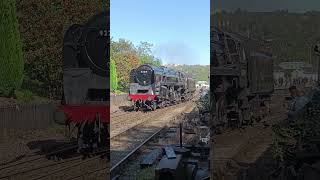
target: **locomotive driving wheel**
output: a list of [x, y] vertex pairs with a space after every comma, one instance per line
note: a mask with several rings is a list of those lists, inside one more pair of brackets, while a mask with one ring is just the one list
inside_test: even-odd
[[140, 105], [137, 100], [136, 102], [134, 102], [133, 106], [133, 110], [136, 111], [140, 110], [139, 109], [139, 105]]
[[152, 105], [151, 108], [152, 106], [152, 111], [155, 111], [157, 108], [157, 103], [158, 102], [152, 101]]

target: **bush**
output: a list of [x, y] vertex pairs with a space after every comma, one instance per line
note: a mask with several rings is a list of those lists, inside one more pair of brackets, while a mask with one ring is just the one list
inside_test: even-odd
[[31, 91], [27, 90], [22, 90], [20, 91], [16, 90], [15, 93], [16, 99], [21, 102], [29, 102], [34, 100], [35, 98], [34, 94]]
[[114, 60], [112, 58], [110, 61], [110, 84], [111, 88], [110, 86], [112, 92], [115, 92], [118, 88], [118, 81], [116, 68], [116, 64]]
[[22, 51], [22, 47], [19, 30], [17, 17], [16, 14], [16, 7], [15, 0], [6, 0], [4, 1], [0, 1], [0, 43], [0, 96], [4, 96], [8, 97], [13, 95], [14, 89], [20, 88], [23, 78], [23, 73], [24, 65]]
[[[21, 35], [23, 44], [23, 52], [25, 64], [24, 71], [26, 77], [23, 83], [23, 89], [27, 89], [38, 95], [52, 99], [60, 99], [62, 92], [62, 49], [64, 33], [72, 24], [85, 24], [88, 20], [91, 17], [99, 12], [103, 11], [110, 6], [105, 0], [94, 1], [84, 0], [78, 1], [80, 0], [55, 1], [49, 0], [19, 0], [17, 3]], [[0, 12], [4, 8], [0, 7]]]

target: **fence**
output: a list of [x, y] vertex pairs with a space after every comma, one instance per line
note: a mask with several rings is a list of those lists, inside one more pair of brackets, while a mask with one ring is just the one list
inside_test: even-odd
[[129, 104], [128, 95], [129, 94], [123, 94], [119, 95], [111, 95], [110, 98], [110, 102], [111, 106], [120, 106], [127, 105]]
[[55, 105], [53, 104], [17, 104], [19, 105], [0, 106], [0, 130], [14, 129], [23, 130], [43, 129], [47, 128], [54, 123], [54, 117]]

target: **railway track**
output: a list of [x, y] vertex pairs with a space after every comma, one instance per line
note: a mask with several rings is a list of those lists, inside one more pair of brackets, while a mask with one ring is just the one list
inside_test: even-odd
[[[147, 121], [152, 117], [152, 118], [156, 118], [156, 116], [157, 112], [152, 111], [148, 111], [144, 112], [139, 111], [137, 112], [131, 112], [124, 114], [121, 116], [111, 116], [111, 131], [110, 138], [112, 138], [119, 135], [119, 134], [123, 133], [128, 130], [137, 126]], [[157, 109], [156, 111], [166, 112], [166, 110], [171, 110], [175, 107], [185, 106], [181, 103], [179, 104], [178, 104], [166, 107], [167, 108]], [[138, 117], [140, 118], [135, 118], [134, 122], [133, 120], [132, 122], [133, 117]]]
[[[27, 155], [17, 160], [4, 164], [0, 165], [0, 179], [26, 179], [31, 180], [46, 179], [58, 176], [62, 174], [66, 175], [69, 171], [87, 163], [96, 161], [101, 157], [97, 154], [104, 154], [109, 152], [104, 150], [91, 154], [96, 156], [84, 160], [83, 157], [78, 154], [66, 159], [55, 161], [57, 160], [48, 160], [47, 156], [56, 153], [60, 153], [64, 150], [69, 150], [76, 147], [69, 146], [64, 149], [60, 149], [57, 151], [44, 154], [40, 155], [38, 154], [33, 154]], [[78, 175], [80, 171], [73, 174]], [[106, 165], [106, 160], [105, 163]]]
[[[178, 117], [184, 112], [188, 111], [194, 107], [194, 103], [191, 101], [185, 102], [187, 103], [175, 105], [167, 108], [161, 109], [148, 113], [142, 117], [139, 117], [140, 121], [139, 123], [112, 137], [111, 136], [110, 151], [111, 156], [110, 163], [111, 168], [110, 169], [111, 177], [117, 174], [118, 171], [127, 160], [131, 157], [142, 147], [148, 142], [152, 139], [156, 137], [159, 133], [165, 130], [168, 124], [180, 118]], [[132, 122], [132, 117], [136, 117], [138, 116], [132, 116], [127, 120]], [[138, 118], [134, 119], [138, 121]]]
[[119, 111], [111, 113], [111, 115], [110, 116], [114, 118], [126, 115], [132, 112], [133, 111]]
[[[124, 151], [118, 152], [112, 152], [111, 150], [112, 155], [111, 156], [111, 162], [110, 160], [111, 170], [110, 168], [111, 177], [117, 173], [122, 164], [125, 162], [133, 155], [143, 146], [153, 138], [158, 135], [161, 131], [165, 129], [165, 127], [160, 128], [154, 129], [154, 131], [145, 132], [143, 133], [139, 132], [140, 133], [137, 138], [137, 136], [135, 136], [135, 138], [134, 143]], [[139, 131], [137, 130], [133, 130], [126, 132], [126, 135], [130, 135], [128, 136], [134, 135], [135, 132], [137, 132]]]
[[[182, 102], [162, 108], [158, 109], [155, 111], [137, 111], [125, 112], [117, 114], [111, 115], [111, 120], [110, 124], [111, 130], [110, 138], [112, 138], [122, 133], [123, 133], [129, 129], [139, 125], [139, 124], [143, 123], [151, 117], [155, 117], [152, 115], [156, 113], [159, 111], [164, 112], [173, 108], [177, 107], [184, 106], [183, 104], [190, 102], [188, 101], [182, 103]], [[133, 120], [132, 122], [133, 117], [138, 117], [140, 118], [135, 118], [134, 122]]]
[[[150, 113], [146, 112], [147, 113], [139, 112], [132, 112], [119, 117], [120, 116], [115, 117], [111, 116], [111, 125], [110, 123], [111, 131], [110, 138], [112, 138], [122, 133], [131, 128], [140, 124], [141, 123], [143, 123], [146, 118], [146, 117], [150, 115]], [[138, 117], [140, 118], [135, 121], [131, 121], [132, 117]]]

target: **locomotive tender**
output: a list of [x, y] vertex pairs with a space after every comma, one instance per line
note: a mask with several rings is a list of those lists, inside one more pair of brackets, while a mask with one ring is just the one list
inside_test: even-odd
[[78, 151], [84, 153], [96, 151], [100, 149], [106, 149], [109, 145], [109, 125], [110, 121], [109, 114], [109, 86], [107, 82], [109, 81], [109, 67], [108, 63], [109, 51], [109, 40], [110, 38], [108, 29], [109, 25], [107, 11], [94, 16], [84, 25], [75, 24], [69, 27], [65, 34], [63, 42], [63, 96], [61, 106], [56, 114], [56, 122], [67, 126], [74, 125], [78, 130], [77, 138], [78, 140]]
[[173, 103], [178, 103], [184, 101], [188, 99], [192, 96], [196, 89], [195, 84], [195, 80], [191, 78], [187, 77], [181, 72], [165, 67], [158, 67], [147, 64], [144, 64], [135, 69], [132, 69], [130, 73], [130, 85], [129, 96], [130, 100], [134, 103], [134, 110], [138, 110], [141, 108], [145, 107], [149, 109], [154, 110], [159, 107], [163, 107]]
[[211, 27], [211, 50], [210, 57], [211, 61], [210, 78], [212, 90], [211, 97], [211, 107], [212, 125], [215, 130], [219, 132], [224, 128], [230, 126], [235, 127], [239, 127], [245, 124], [251, 124], [255, 120], [259, 120], [264, 117], [262, 112], [266, 109], [266, 102], [270, 100], [270, 97], [274, 90], [273, 75], [273, 59], [267, 44], [266, 43], [248, 38], [235, 33], [231, 33], [225, 32], [215, 27]]

